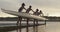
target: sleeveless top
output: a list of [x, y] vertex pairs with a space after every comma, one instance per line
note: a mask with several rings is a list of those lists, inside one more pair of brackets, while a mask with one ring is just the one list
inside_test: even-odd
[[33, 10], [28, 8], [26, 11], [27, 14], [28, 12], [29, 14], [30, 10]]
[[22, 11], [24, 8], [25, 7], [20, 7], [18, 11], [18, 12], [22, 12]]

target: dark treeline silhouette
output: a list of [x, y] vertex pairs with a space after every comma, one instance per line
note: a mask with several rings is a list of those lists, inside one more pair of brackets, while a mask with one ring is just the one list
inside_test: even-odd
[[[0, 21], [17, 21], [18, 17], [0, 17]], [[54, 21], [59, 20], [60, 22], [60, 17], [53, 17], [43, 16], [46, 18], [50, 20], [56, 20]]]

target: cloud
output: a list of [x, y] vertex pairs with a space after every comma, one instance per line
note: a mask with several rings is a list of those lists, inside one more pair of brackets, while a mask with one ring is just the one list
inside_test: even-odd
[[14, 9], [18, 7], [18, 1], [16, 0], [0, 0], [0, 8], [5, 8], [10, 9]]
[[[59, 12], [58, 11], [60, 11], [60, 0], [0, 0], [0, 8], [3, 8], [11, 10], [18, 10], [22, 3], [24, 2], [26, 4], [26, 8], [30, 5], [32, 5], [32, 9], [35, 10], [37, 8], [41, 9], [42, 11], [43, 9], [44, 14], [48, 13], [51, 14], [52, 11], [54, 15], [54, 11], [56, 11], [58, 14]], [[53, 9], [54, 9], [54, 10], [53, 11]], [[45, 12], [46, 12], [47, 13], [45, 13]]]

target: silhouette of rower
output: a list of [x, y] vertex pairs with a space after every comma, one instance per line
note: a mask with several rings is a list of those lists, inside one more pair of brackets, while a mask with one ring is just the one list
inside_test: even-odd
[[36, 12], [33, 13], [33, 15], [37, 15], [38, 17], [39, 13], [38, 11], [40, 10], [36, 9]]
[[[20, 25], [20, 32], [21, 32], [21, 23], [22, 17], [20, 16], [18, 16], [17, 25], [19, 26]], [[18, 12], [22, 12], [23, 8], [24, 9], [26, 10], [24, 6], [26, 5], [23, 3], [22, 2], [22, 6], [18, 9]], [[20, 24], [19, 23], [20, 21]], [[18, 31], [17, 30], [17, 32], [18, 32]]]
[[19, 8], [18, 12], [22, 12], [23, 8], [24, 9], [26, 10], [24, 6], [26, 5], [23, 3], [22, 2], [22, 6]]
[[[32, 6], [28, 6], [30, 7], [26, 10], [26, 13], [29, 13], [31, 10], [34, 11], [30, 8], [32, 8]], [[26, 32], [30, 31], [29, 30], [28, 28], [29, 24], [28, 25], [29, 18], [27, 18], [27, 26], [26, 30], [28, 30]]]
[[[38, 32], [38, 25], [37, 27], [38, 23], [38, 20], [34, 19], [34, 32]], [[35, 10], [37, 11], [32, 14], [35, 15], [39, 16], [39, 11], [38, 13], [39, 9], [37, 9]], [[36, 22], [36, 27], [35, 24], [35, 20]]]
[[[22, 6], [18, 9], [18, 12], [22, 12], [23, 8], [24, 9], [26, 10], [24, 6], [26, 5], [23, 3], [22, 2]], [[20, 23], [18, 22], [22, 20], [21, 16], [18, 16], [18, 20], [17, 23]]]
[[41, 9], [39, 13], [40, 16], [44, 16], [43, 12], [42, 11]]
[[29, 6], [29, 7], [26, 11], [26, 13], [29, 13], [31, 11], [35, 12], [31, 9], [32, 7], [33, 6]]

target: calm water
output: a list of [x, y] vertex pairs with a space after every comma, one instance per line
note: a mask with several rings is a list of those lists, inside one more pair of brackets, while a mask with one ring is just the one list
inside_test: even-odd
[[[38, 31], [41, 32], [60, 32], [60, 22], [47, 22], [47, 24], [45, 25], [39, 26]], [[7, 21], [3, 21], [5, 22], [0, 21], [0, 27], [8, 26], [13, 25], [11, 26], [15, 25], [14, 26], [16, 25], [16, 20], [15, 22], [11, 21], [13, 22]], [[33, 28], [31, 27], [29, 27], [29, 32], [33, 32]], [[26, 32], [26, 28], [24, 28], [23, 27], [22, 32]], [[8, 31], [11, 32], [16, 32], [16, 30], [12, 30], [14, 31]], [[25, 23], [25, 22], [24, 21], [24, 23]], [[31, 23], [32, 23], [32, 22], [31, 21]], [[43, 23], [43, 22], [42, 21], [42, 23]], [[9, 25], [9, 23], [10, 23], [10, 24]], [[7, 26], [7, 24], [8, 24], [8, 25]]]

